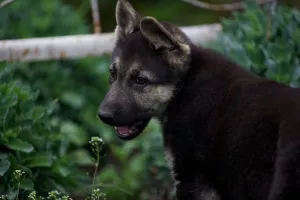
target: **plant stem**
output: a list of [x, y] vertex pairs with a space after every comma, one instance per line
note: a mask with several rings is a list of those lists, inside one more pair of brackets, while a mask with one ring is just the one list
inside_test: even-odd
[[94, 185], [95, 179], [97, 173], [100, 160], [100, 151], [99, 146], [97, 146], [95, 154], [96, 154], [96, 160], [95, 169], [93, 177], [92, 185]]

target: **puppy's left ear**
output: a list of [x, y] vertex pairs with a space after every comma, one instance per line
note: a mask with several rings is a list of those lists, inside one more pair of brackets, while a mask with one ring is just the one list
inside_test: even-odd
[[154, 18], [152, 17], [145, 17], [141, 20], [140, 25], [140, 29], [145, 38], [154, 46], [156, 50], [159, 49], [164, 48], [168, 50], [170, 50], [174, 49], [178, 46], [178, 42], [176, 40], [166, 28], [159, 22]]
[[162, 50], [164, 59], [174, 68], [182, 72], [187, 70], [186, 66], [187, 66], [190, 59], [190, 55], [191, 51], [190, 46], [190, 41], [186, 35], [177, 27], [174, 25], [167, 24], [163, 24], [158, 21], [152, 17], [143, 17], [140, 23], [140, 29], [143, 35], [148, 41], [151, 45], [152, 44], [155, 50]]

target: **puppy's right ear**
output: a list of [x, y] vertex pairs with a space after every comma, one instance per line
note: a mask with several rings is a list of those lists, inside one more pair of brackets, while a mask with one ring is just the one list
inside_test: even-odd
[[116, 8], [116, 18], [117, 26], [115, 32], [117, 36], [118, 39], [120, 39], [124, 38], [134, 31], [135, 30], [139, 28], [139, 25], [141, 17], [139, 13], [135, 11], [135, 10], [130, 3], [126, 0], [118, 0]]

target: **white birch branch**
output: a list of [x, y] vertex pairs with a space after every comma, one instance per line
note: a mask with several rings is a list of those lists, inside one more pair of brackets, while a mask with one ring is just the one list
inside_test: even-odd
[[[190, 4], [203, 9], [207, 9], [217, 11], [233, 11], [237, 10], [244, 9], [246, 5], [245, 2], [238, 2], [226, 4], [213, 4], [200, 1], [196, 0], [182, 0], [182, 1]], [[258, 4], [262, 4], [269, 3], [275, 0], [256, 0], [257, 5]]]
[[0, 8], [1, 8], [13, 2], [15, 0], [5, 0], [1, 2], [0, 3]]
[[[102, 34], [80, 35], [56, 37], [38, 38], [24, 39], [0, 41], [0, 61], [6, 61], [10, 62], [15, 61], [33, 61], [52, 60], [81, 58], [91, 56], [100, 56], [106, 54], [110, 54], [114, 46], [115, 40], [115, 33], [104, 33]], [[221, 29], [221, 25], [217, 24], [211, 24], [209, 25], [182, 27], [182, 29], [195, 44], [202, 44], [215, 39], [216, 35]]]

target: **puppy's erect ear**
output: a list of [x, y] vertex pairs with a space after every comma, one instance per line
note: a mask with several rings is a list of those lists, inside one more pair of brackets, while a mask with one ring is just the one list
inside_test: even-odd
[[116, 31], [117, 37], [119, 37], [123, 38], [130, 34], [131, 33], [136, 29], [140, 26], [139, 25], [141, 17], [139, 13], [137, 13], [130, 3], [126, 0], [118, 0], [116, 8], [116, 16], [117, 26]]
[[149, 43], [153, 45], [156, 50], [162, 50], [163, 54], [163, 58], [174, 68], [180, 71], [186, 71], [187, 68], [184, 66], [187, 66], [190, 59], [190, 55], [191, 51], [190, 46], [190, 41], [186, 35], [177, 27], [173, 25], [166, 23], [161, 23], [152, 17], [145, 17], [141, 19], [140, 26], [140, 30], [143, 35], [149, 42]]
[[154, 18], [152, 17], [144, 17], [141, 21], [140, 25], [140, 29], [145, 38], [151, 43], [152, 43], [155, 48], [155, 49], [159, 49], [164, 48], [171, 50], [177, 47], [178, 46], [178, 42], [176, 40], [166, 28], [159, 22]]

